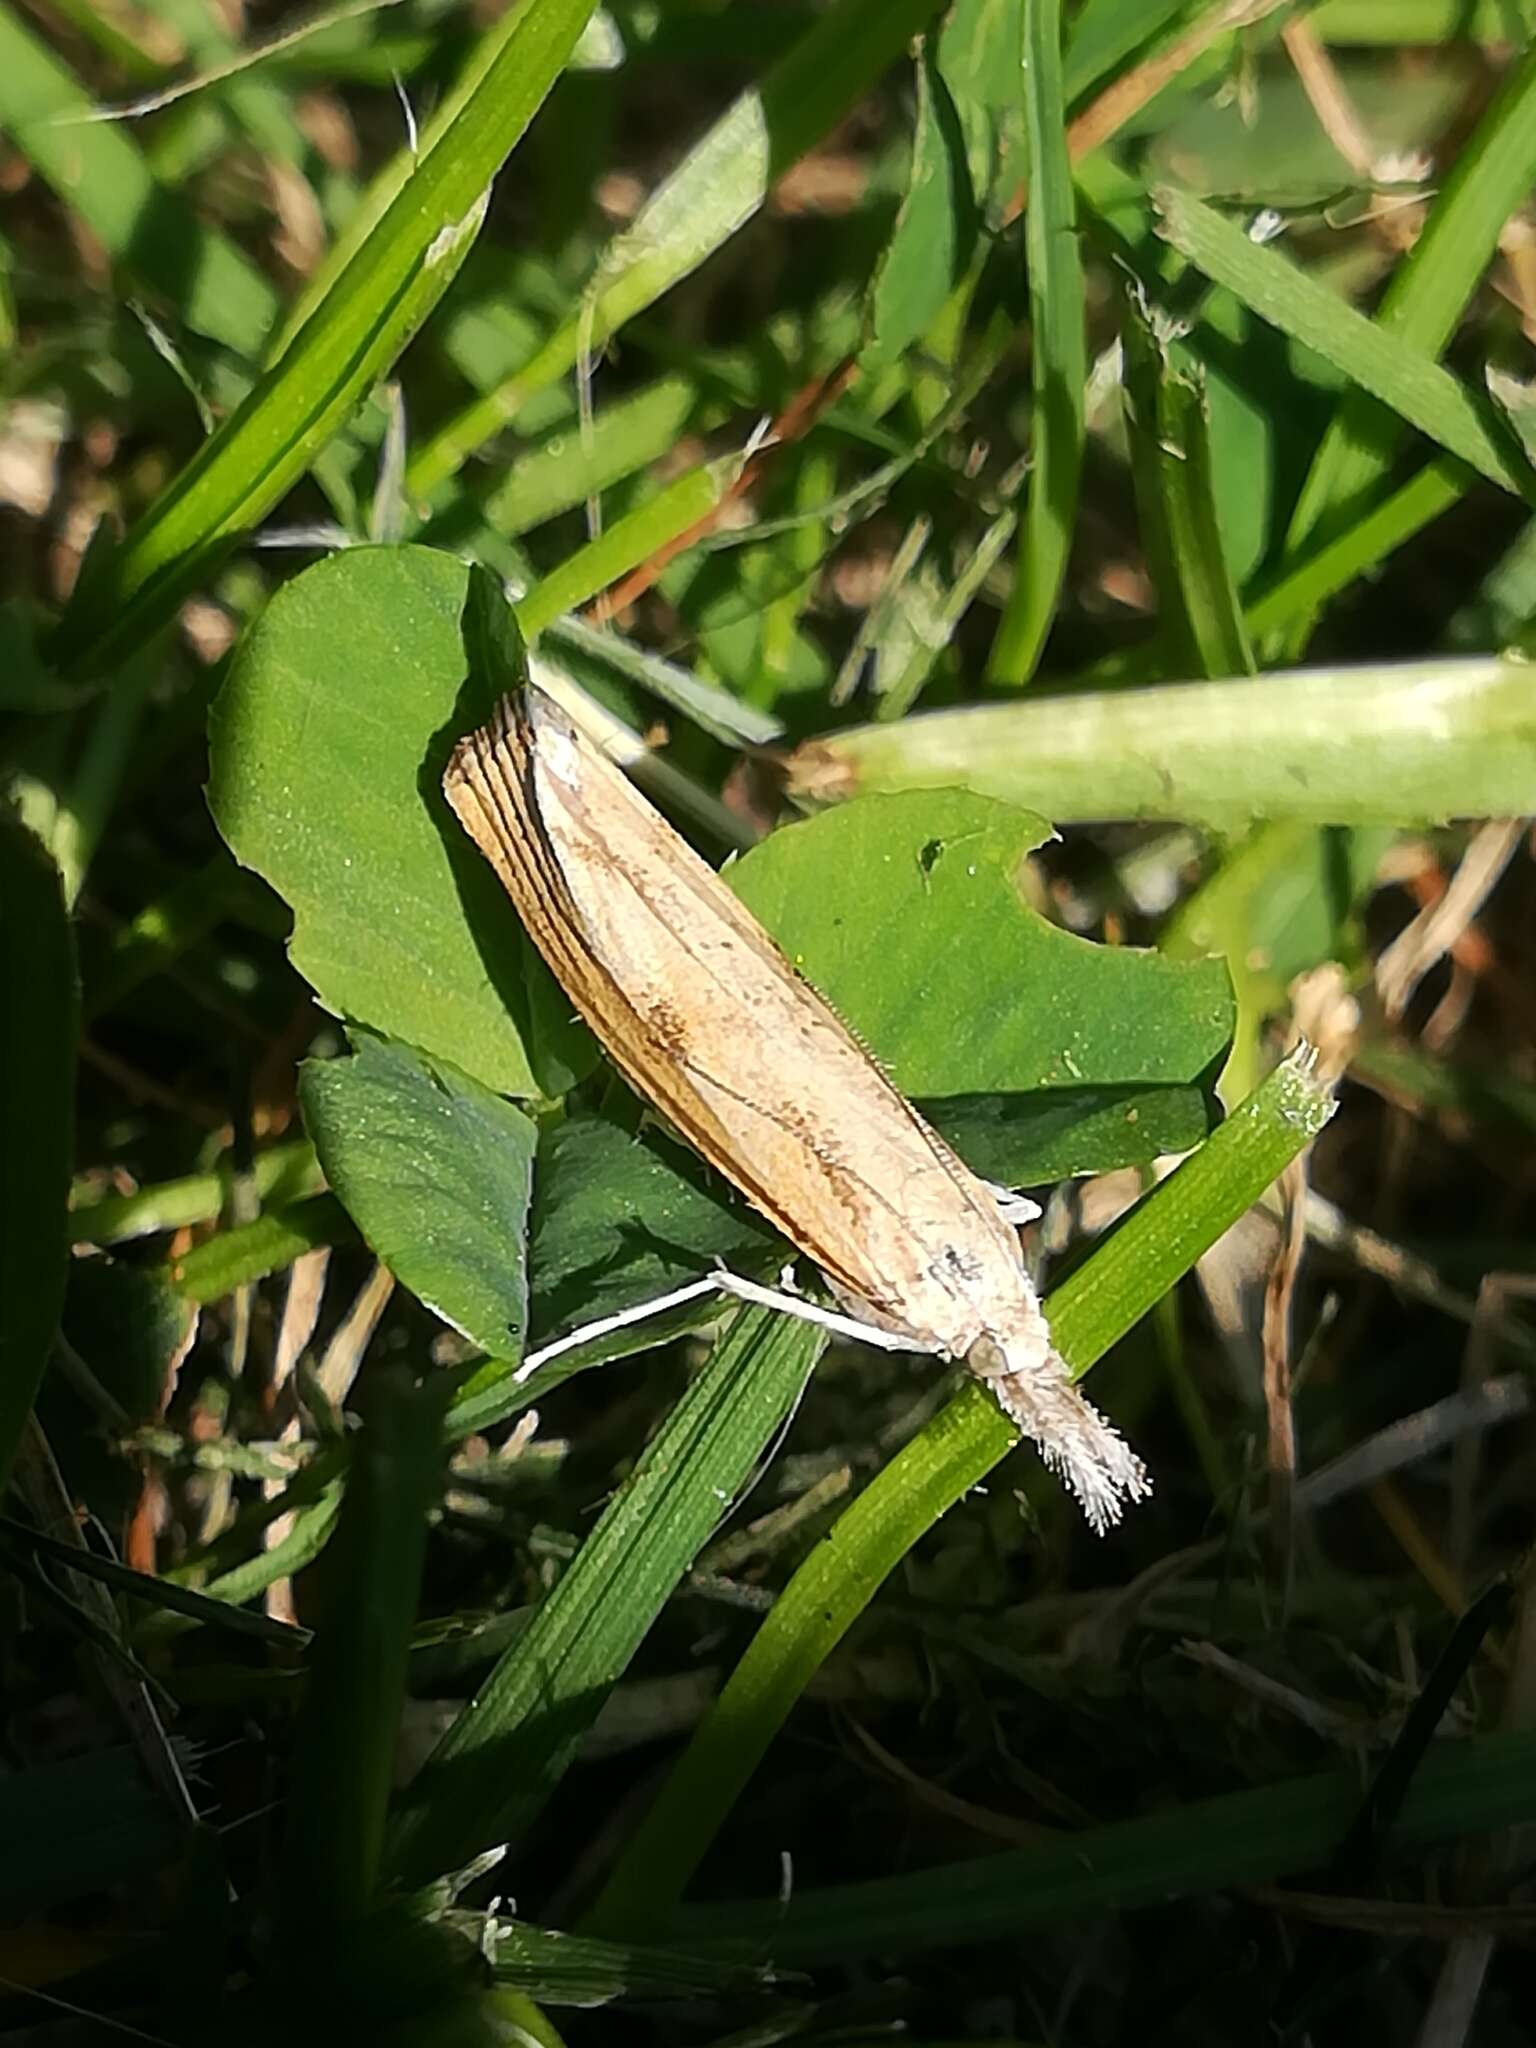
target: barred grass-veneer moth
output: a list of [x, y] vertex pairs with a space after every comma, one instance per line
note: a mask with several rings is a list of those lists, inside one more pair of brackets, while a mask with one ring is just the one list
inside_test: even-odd
[[722, 881], [546, 695], [531, 686], [501, 704], [489, 724], [457, 744], [443, 783], [449, 803], [508, 891], [530, 935], [613, 1062], [642, 1096], [821, 1270], [844, 1305], [883, 1331], [961, 1363], [980, 1379], [1076, 1494], [1097, 1530], [1150, 1489], [1143, 1465], [1071, 1383], [996, 1197], [921, 1119], [818, 993], [794, 969]]

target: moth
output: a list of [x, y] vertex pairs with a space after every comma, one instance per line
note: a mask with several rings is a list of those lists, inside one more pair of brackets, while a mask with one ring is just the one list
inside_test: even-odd
[[448, 803], [503, 883], [530, 936], [612, 1062], [642, 1097], [820, 1270], [840, 1302], [879, 1333], [960, 1364], [977, 1376], [1075, 1494], [1099, 1531], [1150, 1490], [1144, 1466], [1070, 1380], [994, 1190], [975, 1176], [912, 1107], [820, 994], [799, 974], [722, 880], [547, 695], [531, 685], [501, 703], [488, 724], [457, 743], [443, 780]]

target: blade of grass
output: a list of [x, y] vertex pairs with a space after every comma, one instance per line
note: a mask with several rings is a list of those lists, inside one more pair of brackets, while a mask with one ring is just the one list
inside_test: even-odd
[[54, 640], [53, 658], [74, 673], [97, 673], [154, 632], [225, 553], [308, 469], [379, 375], [393, 362], [454, 276], [483, 219], [491, 179], [522, 135], [565, 63], [594, 0], [530, 0], [486, 32], [492, 53], [469, 94], [321, 303], [231, 418], [155, 502], [117, 550], [100, 558], [99, 573], [83, 575]]
[[[75, 1188], [69, 1220], [69, 1241], [104, 1245], [211, 1221], [227, 1207], [231, 1188], [231, 1170], [226, 1164], [212, 1170], [149, 1186], [129, 1194], [93, 1197], [82, 1187]], [[249, 1175], [257, 1197], [276, 1205], [291, 1204], [317, 1192], [324, 1183], [312, 1145], [305, 1139], [269, 1147], [255, 1156]]]
[[339, 1528], [328, 1554], [325, 1616], [313, 1644], [290, 1801], [284, 1912], [289, 1953], [319, 1957], [337, 1927], [361, 1919], [375, 1900], [398, 1728], [426, 1543], [427, 1516], [441, 1485], [440, 1420], [447, 1389], [442, 1379], [415, 1386], [402, 1367], [377, 1373], [369, 1393], [367, 1421], [352, 1449]]
[[1256, 638], [1263, 637], [1318, 609], [1329, 597], [1353, 583], [1463, 497], [1477, 480], [1475, 472], [1450, 456], [1439, 456], [1427, 463], [1393, 493], [1326, 544], [1290, 550], [1265, 588], [1249, 601], [1245, 609], [1246, 630]]
[[826, 134], [939, 9], [940, 0], [837, 0], [757, 86], [743, 93], [647, 202], [631, 226], [606, 249], [578, 313], [559, 327], [520, 370], [461, 410], [419, 450], [408, 471], [408, 489], [427, 498], [479, 448], [512, 420], [529, 397], [565, 375], [584, 354], [596, 353], [621, 326], [702, 264], [759, 210], [774, 180]]
[[595, 414], [589, 434], [566, 425], [537, 445], [521, 449], [505, 480], [487, 495], [482, 509], [485, 520], [504, 537], [515, 538], [611, 487], [670, 452], [688, 427], [698, 400], [698, 389], [692, 380], [668, 376]]
[[307, 1642], [310, 1631], [263, 1614], [245, 1613], [205, 1594], [173, 1583], [165, 1578], [135, 1571], [95, 1552], [62, 1541], [0, 1515], [0, 1545], [42, 1554], [81, 1576], [94, 1579], [121, 1596], [143, 1602], [153, 1610], [171, 1612], [187, 1620], [288, 1648]]
[[705, 519], [730, 495], [742, 467], [741, 457], [733, 456], [698, 466], [684, 473], [558, 565], [514, 606], [520, 628], [530, 642], [548, 625], [605, 590]]
[[655, 1615], [742, 1487], [767, 1444], [792, 1411], [824, 1340], [820, 1332], [767, 1311], [741, 1312], [530, 1624], [438, 1746], [404, 1801], [391, 1839], [390, 1864], [398, 1880], [413, 1886], [463, 1864], [480, 1849], [520, 1834], [548, 1797]]
[[[1063, 1836], [1059, 1841], [944, 1866], [941, 1880], [931, 1871], [801, 1893], [789, 1901], [695, 1906], [674, 1916], [671, 1940], [803, 1966], [867, 1955], [1013, 1938], [1019, 1927], [1156, 1904], [1189, 1895], [1281, 1880], [1322, 1866], [1361, 1807], [1359, 1771], [1342, 1768]], [[1528, 1820], [1536, 1813], [1536, 1735], [1523, 1731], [1438, 1743], [1419, 1770], [1392, 1836], [1394, 1848], [1411, 1851]]]
[[1527, 666], [1497, 656], [1409, 664], [1282, 671], [1265, 677], [1058, 696], [1045, 701], [940, 711], [893, 725], [868, 724], [804, 745], [791, 757], [791, 788], [811, 798], [955, 785], [1048, 813], [1061, 824], [1114, 817], [1174, 820], [1232, 830], [1260, 818], [1298, 818], [1326, 824], [1438, 822], [1449, 818], [1526, 814], [1536, 791], [1536, 707]]
[[131, 136], [121, 126], [90, 121], [94, 103], [65, 64], [38, 40], [11, 9], [0, 10], [0, 123], [47, 184], [101, 241], [125, 277], [149, 291], [158, 307], [172, 308], [185, 326], [245, 356], [256, 349], [277, 315], [278, 293], [231, 240], [205, 224], [179, 195], [156, 180]]
[[[790, 1581], [624, 1851], [594, 1910], [589, 1932], [638, 1937], [666, 1922], [694, 1870], [805, 1685], [906, 1552], [1015, 1445], [1013, 1428], [979, 1382], [967, 1381], [939, 1414], [891, 1460], [847, 1510]], [[1081, 1375], [1158, 1301], [1326, 1123], [1333, 1104], [1304, 1066], [1286, 1062], [1050, 1297], [1049, 1314], [1059, 1350]]]
[[274, 1208], [248, 1223], [225, 1230], [176, 1259], [170, 1267], [170, 1280], [185, 1299], [201, 1304], [219, 1300], [236, 1289], [284, 1269], [305, 1251], [354, 1239], [355, 1233], [344, 1211], [334, 1198], [326, 1193], [288, 1207]]
[[1274, 249], [1256, 244], [1243, 230], [1188, 193], [1164, 187], [1153, 195], [1161, 217], [1160, 233], [1212, 281], [1223, 284], [1264, 320], [1313, 350], [1415, 428], [1514, 494], [1536, 503], [1536, 478], [1487, 404], [1418, 349], [1365, 317]]
[[[1536, 180], [1536, 44], [1533, 40], [1521, 61], [1511, 66], [1473, 135], [1459, 147], [1417, 240], [1397, 268], [1376, 312], [1376, 327], [1427, 358], [1439, 357], [1497, 246], [1508, 217], [1525, 202]], [[1348, 389], [1316, 452], [1292, 516], [1289, 539], [1292, 547], [1318, 528], [1326, 530], [1335, 509], [1357, 505], [1387, 471], [1400, 435], [1396, 420], [1381, 411], [1364, 392]], [[1291, 622], [1283, 658], [1294, 658], [1307, 639], [1313, 614], [1303, 614]]]
[[1499, 46], [1507, 42], [1513, 29], [1535, 27], [1530, 0], [1389, 0], [1322, 0], [1308, 18], [1309, 24], [1325, 42], [1357, 46], [1429, 44], [1440, 45], [1460, 38]]
[[38, 841], [6, 808], [0, 805], [0, 990], [0, 1125], [6, 1136], [0, 1151], [0, 1493], [4, 1489], [53, 1346], [68, 1269], [66, 1218], [71, 1160], [78, 995], [73, 939], [57, 867]]
[[1203, 379], [1195, 364], [1184, 370], [1172, 358], [1172, 339], [1135, 289], [1123, 293], [1126, 423], [1144, 549], [1160, 596], [1160, 627], [1180, 651], [1175, 658], [1190, 674], [1215, 677], [1255, 672], [1254, 658], [1223, 547], [1215, 490], [1208, 409]]
[[1086, 0], [1071, 28], [1064, 63], [1064, 95], [1067, 105], [1076, 106], [1143, 49], [1157, 40], [1187, 9], [1187, 0]]
[[1033, 675], [1061, 594], [1075, 522], [1084, 433], [1087, 363], [1082, 256], [1076, 226], [1076, 200], [1066, 143], [1061, 50], [1061, 0], [1025, 0], [1023, 23], [1023, 80], [1029, 198], [1025, 221], [1031, 327], [1032, 427], [1027, 499], [1020, 527], [1013, 585], [992, 645], [988, 673], [995, 683], [1023, 684]]

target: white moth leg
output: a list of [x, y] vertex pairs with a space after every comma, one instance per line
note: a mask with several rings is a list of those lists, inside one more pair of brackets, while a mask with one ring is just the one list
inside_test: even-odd
[[922, 1350], [912, 1339], [822, 1307], [787, 1288], [772, 1289], [721, 1269], [662, 1295], [586, 1324], [525, 1356], [512, 1375], [513, 1384], [520, 1384], [549, 1362], [571, 1350], [656, 1317], [715, 1292], [758, 1306], [768, 1307], [861, 1342], [892, 1351]]
[[641, 1323], [718, 1290], [718, 1277], [711, 1275], [689, 1283], [669, 1293], [593, 1321], [526, 1355], [512, 1375], [513, 1384], [518, 1384], [530, 1377], [545, 1364], [568, 1351], [627, 1327]]
[[825, 1309], [801, 1296], [766, 1287], [721, 1270], [713, 1276], [714, 1283], [722, 1292], [756, 1305], [772, 1308], [827, 1330], [882, 1349], [907, 1352], [923, 1349], [910, 1336], [894, 1333], [858, 1319]]
[[1041, 1206], [1030, 1198], [1000, 1184], [987, 1181], [982, 1183], [994, 1198], [1004, 1222], [1014, 1227], [1019, 1227], [1036, 1220], [1043, 1214]]

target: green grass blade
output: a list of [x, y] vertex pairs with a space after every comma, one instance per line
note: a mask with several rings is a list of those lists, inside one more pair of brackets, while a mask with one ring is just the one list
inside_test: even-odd
[[[228, 1203], [232, 1181], [229, 1167], [223, 1167], [148, 1186], [130, 1194], [92, 1197], [83, 1185], [75, 1190], [69, 1218], [70, 1242], [105, 1245], [210, 1221], [219, 1215]], [[278, 1205], [293, 1203], [317, 1192], [324, 1184], [313, 1147], [307, 1140], [294, 1140], [257, 1153], [251, 1169], [251, 1183], [260, 1199]]]
[[355, 1236], [348, 1217], [335, 1198], [326, 1193], [287, 1207], [273, 1208], [252, 1221], [223, 1231], [189, 1250], [169, 1267], [171, 1282], [185, 1299], [203, 1305], [223, 1298], [236, 1289], [284, 1269], [305, 1251], [349, 1241]]
[[595, 1941], [519, 1921], [502, 1919], [488, 1931], [487, 1947], [497, 1983], [515, 1986], [542, 2003], [562, 2006], [595, 2007], [618, 1999], [651, 2000], [749, 1991], [762, 1985], [763, 1975], [750, 1965], [693, 1956], [686, 1952]]
[[940, 0], [837, 0], [761, 82], [744, 93], [708, 132], [604, 253], [580, 311], [561, 325], [522, 369], [463, 408], [418, 452], [408, 471], [408, 488], [426, 498], [473, 453], [513, 419], [530, 396], [567, 374], [584, 351], [596, 352], [627, 321], [700, 266], [759, 210], [774, 179], [811, 148], [865, 92], [939, 9]]
[[1031, 320], [1032, 432], [1026, 507], [1021, 521], [1013, 586], [992, 646], [988, 672], [994, 681], [1021, 685], [1033, 674], [1059, 600], [1075, 523], [1085, 424], [1084, 396], [1087, 372], [1083, 263], [1076, 224], [1076, 199], [1066, 145], [1062, 79], [1060, 0], [1026, 0], [1024, 11], [1023, 91], [1028, 148], [1029, 201], [1025, 221]]
[[739, 1312], [705, 1370], [694, 1380], [529, 1626], [446, 1736], [408, 1793], [393, 1836], [390, 1861], [398, 1879], [413, 1886], [461, 1865], [482, 1848], [517, 1835], [538, 1811], [569, 1763], [606, 1695], [626, 1666], [655, 1615], [745, 1482], [766, 1445], [792, 1410], [824, 1340], [812, 1327], [765, 1310]]
[[1486, 404], [1420, 350], [1362, 315], [1274, 249], [1255, 244], [1244, 231], [1190, 194], [1163, 187], [1154, 197], [1162, 218], [1160, 232], [1206, 276], [1228, 288], [1264, 320], [1315, 351], [1356, 384], [1448, 451], [1514, 494], [1536, 502], [1536, 478]]
[[447, 1388], [441, 1380], [418, 1388], [401, 1367], [373, 1375], [366, 1423], [352, 1449], [339, 1528], [328, 1552], [325, 1616], [313, 1644], [290, 1801], [285, 1912], [288, 1948], [314, 1956], [337, 1926], [360, 1919], [374, 1903], [408, 1658], [426, 1544], [427, 1517], [441, 1483], [440, 1419]]
[[1536, 805], [1536, 707], [1527, 666], [1494, 656], [1405, 664], [1283, 671], [1258, 678], [1062, 696], [1035, 703], [964, 708], [851, 729], [803, 747], [793, 759], [794, 780], [805, 793], [841, 796], [954, 785], [1049, 813], [1060, 823], [1116, 818], [1164, 819], [1235, 830], [1259, 818], [1294, 818], [1329, 824], [1436, 822], [1451, 818], [1525, 814]]
[[0, 1491], [9, 1474], [52, 1348], [68, 1275], [67, 1210], [73, 1139], [78, 997], [73, 939], [57, 868], [36, 838], [6, 809], [0, 806], [0, 991], [0, 1124], [6, 1135], [0, 1151]]
[[1440, 44], [1462, 39], [1502, 46], [1522, 25], [1528, 33], [1536, 29], [1531, 0], [1321, 0], [1309, 16], [1309, 25], [1327, 43], [1358, 46], [1410, 44]]
[[1474, 472], [1450, 456], [1440, 456], [1425, 465], [1383, 501], [1323, 546], [1305, 545], [1287, 555], [1266, 587], [1249, 601], [1245, 609], [1246, 629], [1257, 639], [1319, 608], [1326, 600], [1380, 564], [1394, 550], [1459, 501], [1477, 480]]
[[[1521, 62], [1512, 65], [1473, 135], [1457, 151], [1415, 244], [1396, 269], [1376, 315], [1376, 326], [1428, 358], [1439, 357], [1496, 249], [1506, 223], [1536, 185], [1536, 44], [1533, 40]], [[1316, 452], [1291, 520], [1292, 545], [1329, 520], [1332, 509], [1357, 504], [1388, 470], [1398, 438], [1397, 425], [1360, 392], [1349, 390]], [[1292, 655], [1305, 642], [1305, 617], [1287, 635]]]
[[[661, 1926], [773, 1737], [810, 1679], [901, 1558], [1015, 1443], [1013, 1429], [981, 1384], [968, 1380], [942, 1411], [878, 1475], [796, 1572], [625, 1850], [595, 1910], [593, 1932], [637, 1936]], [[1081, 1374], [1150, 1309], [1326, 1123], [1333, 1104], [1306, 1072], [1287, 1062], [1127, 1218], [1119, 1231], [1053, 1294], [1048, 1306], [1061, 1355]]]
[[93, 575], [84, 575], [56, 636], [55, 659], [77, 673], [109, 666], [165, 622], [179, 602], [308, 469], [377, 378], [390, 366], [451, 280], [480, 227], [491, 182], [564, 66], [594, 0], [531, 0], [487, 32], [495, 51], [470, 94], [274, 367]]
[[0, 1515], [0, 1544], [14, 1546], [17, 1553], [37, 1552], [77, 1574], [105, 1585], [121, 1597], [142, 1602], [154, 1611], [175, 1614], [189, 1624], [200, 1624], [289, 1649], [308, 1641], [309, 1631], [265, 1614], [249, 1613], [168, 1579], [133, 1570], [95, 1552], [65, 1542]]
[[622, 578], [713, 513], [723, 501], [740, 470], [739, 459], [732, 457], [691, 468], [552, 569], [514, 608], [519, 625], [530, 642], [549, 625]]
[[[698, 400], [698, 386], [692, 379], [670, 375], [596, 413], [589, 435], [568, 424], [538, 443], [521, 449], [506, 477], [486, 497], [481, 511], [487, 523], [504, 538], [515, 538], [609, 488], [669, 453], [687, 430]], [[425, 539], [437, 538], [430, 528]]]
[[1198, 365], [1182, 366], [1174, 360], [1171, 340], [1135, 291], [1125, 293], [1122, 332], [1125, 355], [1126, 425], [1144, 549], [1159, 592], [1161, 630], [1178, 652], [1177, 662], [1191, 674], [1215, 677], [1252, 673], [1256, 665], [1223, 547], [1215, 489], [1208, 404]]
[[170, 308], [185, 326], [247, 357], [255, 351], [275, 318], [279, 302], [275, 289], [232, 241], [202, 222], [180, 195], [157, 181], [125, 125], [89, 120], [95, 104], [62, 61], [29, 31], [12, 8], [0, 10], [0, 123], [40, 175], [101, 241], [125, 277], [152, 295], [157, 309]]
[[[1015, 1938], [1018, 1928], [1171, 1901], [1181, 1896], [1274, 1882], [1322, 1867], [1361, 1808], [1362, 1787], [1357, 1769], [1341, 1768], [1064, 1836], [1056, 1842], [884, 1880], [804, 1892], [788, 1902], [693, 1907], [676, 1916], [671, 1938], [803, 1966], [873, 1954]], [[1437, 1743], [1420, 1769], [1390, 1838], [1395, 1848], [1413, 1850], [1527, 1822], [1536, 1814], [1536, 1734], [1522, 1731]]]

